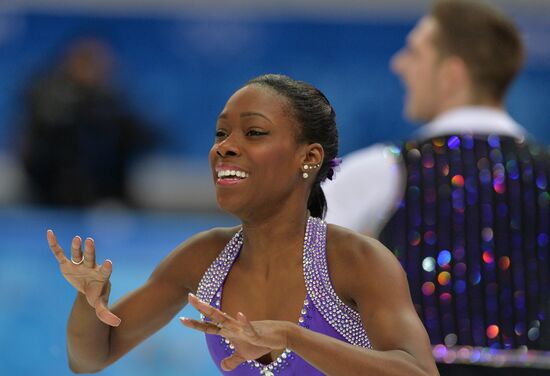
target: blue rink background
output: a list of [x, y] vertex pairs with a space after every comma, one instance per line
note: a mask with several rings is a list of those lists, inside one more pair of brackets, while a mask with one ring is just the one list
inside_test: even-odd
[[[45, 232], [48, 227], [53, 229], [66, 250], [73, 235], [92, 236], [96, 241], [99, 261], [109, 257], [113, 260], [112, 291], [112, 300], [117, 299], [146, 280], [155, 265], [175, 246], [196, 232], [216, 226], [229, 226], [237, 223], [236, 219], [216, 214], [155, 214], [114, 210], [79, 211], [35, 209], [1, 209], [0, 217], [0, 376], [42, 375], [62, 376], [72, 374], [68, 368], [65, 347], [65, 325], [75, 294], [74, 290], [61, 276], [57, 263], [46, 243]], [[136, 348], [128, 355], [98, 375], [164, 376], [179, 375], [220, 375], [209, 356], [202, 334], [193, 332], [181, 325], [176, 317], [164, 329]], [[180, 315], [199, 317], [194, 310], [185, 308]]]
[[[202, 17], [177, 12], [169, 17], [126, 17], [115, 15], [101, 17], [83, 14], [58, 14], [27, 12], [0, 13], [0, 58], [0, 74], [0, 152], [15, 153], [21, 125], [25, 122], [24, 92], [36, 77], [51, 67], [67, 45], [79, 36], [95, 35], [111, 46], [118, 62], [114, 80], [132, 110], [164, 137], [158, 153], [203, 159], [212, 144], [216, 118], [230, 95], [252, 77], [269, 72], [282, 73], [310, 82], [321, 89], [331, 101], [337, 113], [341, 156], [376, 142], [405, 139], [416, 129], [402, 117], [404, 91], [399, 81], [390, 71], [389, 60], [403, 46], [407, 34], [414, 25], [415, 19], [386, 19], [376, 16], [362, 20], [328, 20], [293, 17], [276, 19], [242, 18], [230, 16]], [[550, 17], [517, 17], [527, 47], [528, 55], [525, 68], [515, 82], [507, 99], [509, 111], [539, 142], [550, 143], [550, 131], [548, 127], [550, 88]]]

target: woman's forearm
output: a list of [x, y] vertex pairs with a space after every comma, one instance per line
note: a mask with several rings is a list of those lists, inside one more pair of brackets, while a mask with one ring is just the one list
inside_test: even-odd
[[372, 350], [352, 345], [334, 338], [291, 324], [287, 334], [287, 347], [318, 369], [327, 375], [362, 375], [399, 376], [404, 375], [417, 376], [437, 375], [437, 371], [433, 372], [429, 371], [430, 367], [424, 367], [418, 363], [412, 355], [402, 350], [380, 351]]
[[109, 340], [111, 327], [101, 322], [97, 317], [94, 308], [90, 306], [86, 299], [85, 295], [79, 292], [76, 298], [72, 308], [67, 327], [67, 349], [70, 369], [74, 372], [79, 373], [91, 373], [99, 371], [107, 365], [106, 362], [109, 356]]

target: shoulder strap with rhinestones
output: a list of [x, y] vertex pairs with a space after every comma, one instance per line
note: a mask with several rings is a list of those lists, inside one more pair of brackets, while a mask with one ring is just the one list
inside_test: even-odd
[[351, 344], [370, 348], [371, 346], [364, 328], [359, 313], [344, 304], [335, 292], [330, 279], [327, 262], [326, 247], [326, 236], [327, 224], [321, 219], [310, 217], [306, 231], [304, 246], [304, 275], [306, 282], [306, 288], [309, 295], [315, 306], [329, 324]]
[[197, 297], [206, 302], [210, 303], [226, 277], [242, 246], [242, 229], [233, 236], [233, 237], [212, 263], [204, 274], [199, 283], [197, 291]]

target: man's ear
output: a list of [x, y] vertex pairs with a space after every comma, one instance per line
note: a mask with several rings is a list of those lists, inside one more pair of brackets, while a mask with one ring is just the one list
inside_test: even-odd
[[472, 85], [471, 76], [466, 64], [461, 58], [452, 56], [446, 58], [441, 64], [440, 73], [441, 87], [444, 95], [449, 98], [459, 96], [464, 98], [472, 96]]

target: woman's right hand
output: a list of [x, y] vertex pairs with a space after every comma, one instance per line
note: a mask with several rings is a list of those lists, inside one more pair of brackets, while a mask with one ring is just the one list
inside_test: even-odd
[[105, 324], [116, 327], [120, 324], [121, 319], [114, 314], [107, 308], [110, 291], [110, 283], [109, 279], [112, 272], [112, 262], [108, 259], [101, 265], [97, 265], [95, 261], [95, 247], [93, 239], [87, 238], [84, 243], [84, 254], [82, 251], [82, 241], [79, 236], [75, 236], [72, 241], [71, 248], [71, 260], [67, 259], [63, 250], [59, 245], [55, 236], [52, 230], [47, 230], [47, 238], [49, 246], [59, 263], [61, 271], [66, 280], [76, 289], [86, 297], [87, 301], [95, 310], [97, 317]]

